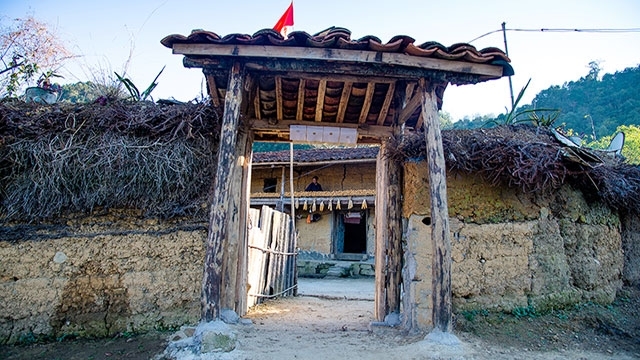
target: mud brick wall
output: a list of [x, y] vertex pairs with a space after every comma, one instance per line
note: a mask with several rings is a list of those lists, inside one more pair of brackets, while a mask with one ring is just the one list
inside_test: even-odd
[[14, 343], [24, 336], [44, 336], [58, 338], [64, 335], [93, 336], [108, 336], [125, 331], [129, 332], [178, 327], [184, 324], [196, 324], [200, 318], [200, 299], [206, 231], [206, 224], [196, 225], [163, 224], [155, 221], [116, 223], [102, 219], [102, 225], [90, 224], [75, 226], [73, 230], [67, 227], [29, 232], [28, 239], [14, 239], [0, 243], [0, 343]]
[[[477, 309], [510, 310], [531, 305], [539, 309], [555, 308], [587, 301], [610, 304], [622, 285], [625, 262], [623, 239], [637, 238], [637, 226], [628, 225], [624, 228], [631, 230], [623, 233], [619, 216], [601, 204], [587, 203], [582, 194], [567, 185], [551, 194], [543, 197], [523, 193], [519, 190], [492, 186], [478, 176], [449, 174], [447, 182], [452, 252], [452, 287], [454, 311]], [[406, 292], [404, 303], [408, 312], [406, 320], [425, 328], [431, 327], [431, 274], [432, 248], [430, 228], [422, 222], [431, 213], [426, 163], [406, 163], [405, 167], [404, 214], [405, 263], [403, 272]], [[637, 268], [627, 270], [627, 278], [634, 278]], [[626, 240], [627, 246], [632, 248], [633, 240]]]

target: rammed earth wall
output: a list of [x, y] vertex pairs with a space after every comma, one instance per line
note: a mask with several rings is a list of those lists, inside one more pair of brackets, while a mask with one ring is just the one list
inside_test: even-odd
[[16, 241], [0, 241], [0, 343], [13, 343], [26, 336], [44, 336], [57, 338], [70, 335], [89, 336], [108, 336], [120, 332], [179, 327], [184, 324], [196, 324], [200, 318], [200, 298], [206, 229], [206, 224], [163, 224], [156, 221], [135, 222], [111, 219], [94, 219], [81, 225], [49, 228], [24, 234], [31, 239], [13, 239]]
[[[584, 301], [611, 303], [622, 284], [625, 259], [621, 221], [618, 215], [599, 203], [587, 203], [580, 191], [574, 190], [568, 185], [546, 196], [536, 196], [513, 189], [492, 186], [477, 175], [458, 176], [450, 174], [447, 180], [452, 252], [452, 288], [454, 311], [477, 309], [511, 310], [520, 307], [534, 306], [538, 309], [556, 308]], [[430, 213], [426, 163], [406, 163], [405, 169], [404, 208], [405, 267], [403, 272], [406, 296], [403, 300], [407, 314], [406, 320], [420, 327], [430, 327], [432, 250], [430, 228], [422, 222]], [[625, 233], [627, 247], [633, 247], [632, 237], [638, 238], [636, 225], [636, 235]], [[630, 278], [638, 273], [636, 266], [628, 270]], [[626, 229], [633, 230], [630, 224]]]

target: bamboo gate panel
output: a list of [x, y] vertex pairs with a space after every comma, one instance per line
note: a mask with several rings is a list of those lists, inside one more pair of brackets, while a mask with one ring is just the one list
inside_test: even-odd
[[264, 205], [261, 210], [255, 209], [249, 209], [250, 225], [248, 247], [248, 295], [247, 306], [250, 307], [260, 303], [267, 298], [290, 296], [296, 295], [297, 286], [296, 265], [297, 267], [296, 239], [290, 215], [273, 209]]

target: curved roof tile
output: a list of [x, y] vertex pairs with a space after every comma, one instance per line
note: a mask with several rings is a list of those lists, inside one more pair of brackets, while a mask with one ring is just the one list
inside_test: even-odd
[[351, 33], [348, 29], [333, 27], [312, 36], [304, 31], [293, 31], [286, 40], [279, 33], [272, 29], [262, 29], [252, 35], [244, 34], [230, 34], [221, 38], [218, 34], [209, 31], [195, 30], [187, 36], [176, 34], [167, 36], [161, 40], [162, 45], [170, 48], [177, 43], [203, 43], [232, 45], [239, 44], [306, 47], [317, 48], [331, 48], [351, 50], [366, 50], [379, 52], [402, 53], [413, 56], [462, 61], [474, 63], [486, 63], [499, 65], [505, 67], [505, 73], [514, 72], [509, 64], [510, 60], [502, 50], [492, 47], [478, 50], [472, 45], [465, 43], [457, 43], [447, 47], [439, 43], [432, 41], [416, 44], [414, 38], [404, 35], [396, 35], [385, 44], [376, 36], [368, 35], [356, 40], [351, 39]]

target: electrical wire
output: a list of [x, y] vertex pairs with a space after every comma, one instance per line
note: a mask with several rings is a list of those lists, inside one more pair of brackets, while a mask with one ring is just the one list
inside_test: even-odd
[[[612, 28], [590, 29], [582, 29], [560, 28], [551, 28], [529, 29], [525, 29], [514, 28], [510, 29], [505, 29], [504, 31], [527, 32], [569, 32], [592, 33], [627, 33], [640, 32], [640, 28]], [[491, 31], [479, 36], [468, 42], [469, 44], [479, 39], [497, 32], [502, 32], [503, 30], [502, 28], [497, 30]]]

